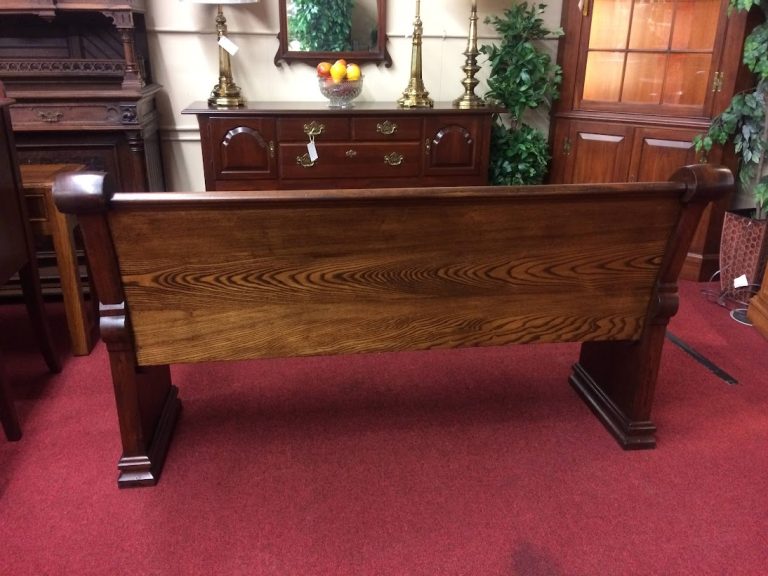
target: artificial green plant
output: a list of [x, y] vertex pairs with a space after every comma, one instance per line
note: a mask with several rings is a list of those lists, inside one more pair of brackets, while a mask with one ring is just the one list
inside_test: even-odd
[[546, 52], [542, 51], [537, 44], [546, 39], [562, 36], [562, 29], [548, 30], [541, 19], [547, 4], [530, 5], [525, 1], [507, 8], [501, 16], [486, 17], [486, 23], [492, 24], [500, 39], [499, 43], [481, 46], [480, 52], [487, 56], [487, 63], [490, 67], [487, 83], [486, 101], [504, 107], [505, 113], [495, 115], [491, 136], [490, 183], [501, 185], [541, 183], [546, 175], [551, 156], [547, 136], [524, 121], [523, 117], [527, 110], [549, 105], [557, 96], [562, 77], [561, 69]]
[[745, 40], [742, 58], [743, 62], [754, 75], [756, 80], [755, 85], [748, 90], [735, 94], [726, 109], [714, 119], [708, 131], [694, 139], [696, 152], [708, 153], [715, 144], [723, 145], [730, 140], [739, 159], [738, 176], [740, 187], [751, 194], [754, 200], [756, 218], [765, 218], [768, 211], [768, 163], [766, 159], [766, 150], [768, 150], [768, 122], [766, 122], [768, 106], [768, 24], [765, 20], [768, 16], [768, 0], [730, 0], [730, 10], [749, 11], [754, 8], [763, 11], [764, 21], [755, 27]]

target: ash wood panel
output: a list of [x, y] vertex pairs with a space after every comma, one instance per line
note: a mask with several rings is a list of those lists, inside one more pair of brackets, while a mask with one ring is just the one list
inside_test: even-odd
[[[643, 328], [649, 289], [659, 271], [662, 256], [677, 219], [676, 195], [650, 195], [633, 203], [634, 212], [622, 214], [622, 202], [598, 197], [589, 202], [574, 198], [569, 202], [531, 199], [519, 205], [492, 198], [469, 209], [464, 201], [367, 202], [350, 200], [332, 209], [314, 202], [296, 203], [287, 209], [270, 205], [239, 210], [222, 219], [216, 211], [114, 212], [110, 219], [141, 364], [242, 358], [506, 344], [515, 342], [580, 341], [595, 339], [636, 339]], [[200, 231], [191, 237], [180, 229]], [[149, 245], [139, 239], [155, 238]], [[617, 214], [605, 222], [604, 214]]]

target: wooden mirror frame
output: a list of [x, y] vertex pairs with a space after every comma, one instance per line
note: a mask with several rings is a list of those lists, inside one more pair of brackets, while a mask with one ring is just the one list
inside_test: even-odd
[[288, 63], [297, 62], [303, 62], [313, 67], [322, 61], [334, 61], [340, 57], [357, 63], [364, 62], [384, 63], [385, 67], [391, 67], [393, 61], [387, 50], [386, 17], [386, 0], [377, 0], [377, 5], [379, 32], [375, 51], [340, 51], [336, 52], [320, 51], [291, 51], [288, 47], [288, 36], [286, 0], [279, 0], [280, 31], [278, 35], [279, 46], [274, 58], [275, 65], [280, 67], [283, 61]]

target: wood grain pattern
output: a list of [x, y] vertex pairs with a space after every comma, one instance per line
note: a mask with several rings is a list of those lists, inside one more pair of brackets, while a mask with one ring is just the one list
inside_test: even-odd
[[[584, 341], [594, 339], [636, 339], [642, 330], [651, 286], [658, 273], [662, 255], [677, 219], [676, 194], [652, 195], [633, 202], [633, 212], [621, 215], [621, 202], [604, 198], [555, 203], [532, 198], [522, 204], [492, 198], [475, 206], [462, 199], [371, 203], [352, 199], [332, 208], [310, 201], [281, 208], [272, 204], [230, 212], [225, 219], [214, 209], [135, 213], [118, 209], [109, 218], [141, 364], [250, 358], [260, 356], [303, 355], [506, 344], [516, 342]], [[151, 247], [139, 238], [155, 238]], [[617, 215], [605, 222], [604, 213]]]

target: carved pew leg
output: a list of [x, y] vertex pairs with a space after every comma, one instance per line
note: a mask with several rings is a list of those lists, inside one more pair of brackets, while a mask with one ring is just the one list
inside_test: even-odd
[[655, 434], [656, 428], [650, 417], [664, 337], [664, 327], [656, 326], [640, 342], [589, 342], [582, 344], [579, 363], [575, 364], [569, 381], [600, 420], [615, 437], [624, 449], [645, 449], [654, 448], [656, 444]]
[[[133, 342], [123, 316], [101, 316], [102, 337], [108, 348], [123, 450], [118, 466], [118, 487], [151, 486], [158, 482], [181, 406], [177, 388], [171, 384], [170, 369], [168, 365], [140, 367], [136, 364]], [[102, 305], [102, 314], [110, 307]]]

